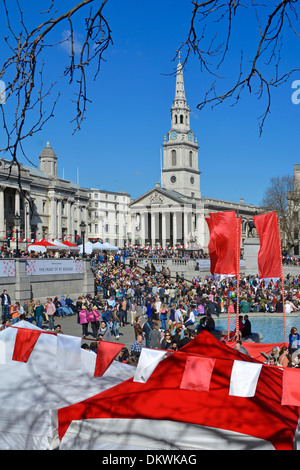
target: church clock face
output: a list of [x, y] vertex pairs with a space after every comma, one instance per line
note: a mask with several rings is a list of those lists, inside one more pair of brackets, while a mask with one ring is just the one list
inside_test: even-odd
[[170, 135], [171, 140], [176, 140], [177, 136], [177, 132], [173, 131], [172, 131]]
[[193, 134], [192, 133], [188, 133], [188, 137], [189, 141], [192, 141], [193, 139]]
[[173, 183], [177, 182], [176, 181], [176, 177], [175, 176], [171, 176], [170, 181]]

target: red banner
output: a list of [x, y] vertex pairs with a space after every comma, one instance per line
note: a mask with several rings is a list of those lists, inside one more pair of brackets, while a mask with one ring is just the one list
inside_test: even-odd
[[276, 211], [264, 214], [253, 217], [260, 241], [260, 249], [258, 255], [258, 261], [259, 279], [270, 278], [281, 278], [281, 254], [280, 239]]
[[208, 225], [210, 232], [210, 240], [208, 246], [211, 264], [211, 274], [237, 275], [239, 258], [237, 240], [238, 236], [237, 231], [237, 224], [240, 219], [237, 219], [235, 211], [231, 211], [227, 212], [223, 212], [209, 213], [210, 217], [205, 219]]

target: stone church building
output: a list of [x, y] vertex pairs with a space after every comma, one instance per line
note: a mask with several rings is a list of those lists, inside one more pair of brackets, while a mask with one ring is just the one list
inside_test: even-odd
[[183, 75], [183, 68], [179, 58], [177, 69], [175, 95], [171, 109], [171, 124], [170, 129], [164, 138], [163, 147], [163, 164], [161, 182], [152, 189], [130, 203], [131, 225], [131, 243], [143, 246], [159, 246], [163, 247], [183, 245], [187, 247], [207, 247], [209, 240], [209, 231], [205, 218], [209, 216], [209, 212], [226, 211], [235, 210], [242, 219], [242, 243], [247, 235], [247, 220], [251, 220], [257, 209], [252, 205], [246, 205], [242, 198], [239, 203], [225, 201], [201, 196], [198, 146], [197, 139], [190, 125], [190, 110], [186, 99]]

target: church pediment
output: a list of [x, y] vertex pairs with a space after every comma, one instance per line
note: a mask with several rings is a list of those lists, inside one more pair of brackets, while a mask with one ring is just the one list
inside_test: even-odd
[[130, 203], [130, 207], [133, 208], [143, 206], [161, 206], [168, 205], [173, 206], [179, 204], [186, 204], [187, 202], [184, 197], [178, 194], [178, 196], [174, 193], [170, 191], [159, 188], [154, 188]]

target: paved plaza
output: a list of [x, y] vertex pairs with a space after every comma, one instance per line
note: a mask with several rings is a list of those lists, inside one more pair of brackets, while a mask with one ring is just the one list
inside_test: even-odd
[[[55, 316], [55, 326], [60, 325], [63, 333], [69, 335], [78, 337], [82, 337], [82, 327], [77, 321], [77, 314], [69, 316], [61, 317]], [[129, 322], [125, 327], [120, 327], [120, 337], [118, 341], [113, 335], [111, 340], [114, 342], [124, 344], [128, 349], [135, 340], [134, 329]], [[88, 330], [90, 334], [87, 338], [91, 341], [95, 341], [92, 335], [92, 330], [90, 324]], [[138, 312], [140, 316], [142, 312], [141, 307], [138, 307]], [[82, 344], [90, 341], [85, 339], [82, 339]], [[43, 328], [47, 328], [47, 325], [44, 321]], [[143, 324], [146, 319], [147, 318], [143, 318]]]
[[[55, 326], [61, 325], [63, 333], [71, 336], [82, 337], [82, 327], [77, 321], [77, 315], [71, 315], [73, 316], [61, 317], [55, 316]], [[125, 326], [120, 328], [120, 337], [118, 341], [114, 336], [110, 337], [112, 342], [124, 344], [130, 350], [131, 345], [135, 340], [134, 330], [133, 326], [129, 323]], [[250, 312], [249, 315], [250, 319], [256, 317], [270, 317], [269, 313], [257, 312]], [[92, 335], [92, 331], [89, 325], [89, 333], [88, 340], [82, 338], [82, 343], [89, 343], [95, 340]], [[296, 311], [288, 314], [288, 317], [300, 317], [300, 311]], [[284, 314], [275, 312], [271, 316], [274, 317], [281, 318]], [[219, 318], [228, 318], [228, 313], [223, 313], [225, 314], [220, 314]], [[138, 314], [142, 316], [142, 311], [141, 307], [138, 307]], [[44, 321], [43, 328], [47, 329], [47, 325]], [[146, 317], [142, 319], [142, 325], [146, 321]], [[235, 315], [231, 314], [231, 318], [235, 318]], [[198, 316], [197, 321], [201, 318]], [[213, 318], [217, 318], [215, 314]]]

